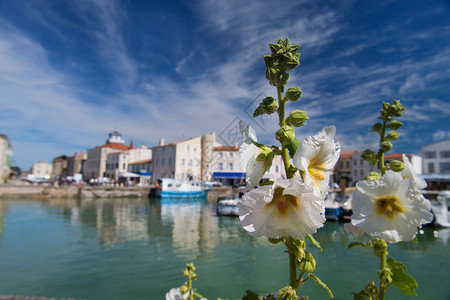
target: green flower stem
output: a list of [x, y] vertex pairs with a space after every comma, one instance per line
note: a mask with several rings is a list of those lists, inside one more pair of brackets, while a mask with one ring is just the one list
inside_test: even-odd
[[303, 277], [305, 273], [303, 272], [301, 272], [297, 281], [297, 285], [299, 286], [304, 283], [304, 282], [308, 279], [310, 278], [308, 277], [304, 280], [303, 281]]
[[[387, 248], [382, 254], [380, 258], [380, 270], [384, 270], [386, 267], [386, 263], [388, 251], [387, 252]], [[387, 288], [384, 283], [380, 281], [380, 286], [379, 291], [378, 300], [384, 300], [385, 298], [385, 291]]]
[[289, 253], [290, 279], [290, 285], [295, 292], [297, 292], [299, 284], [298, 285], [297, 276], [297, 270], [296, 265], [297, 259], [294, 253]]
[[380, 135], [380, 149], [378, 154], [379, 158], [380, 169], [383, 176], [384, 175], [386, 174], [386, 167], [384, 161], [384, 153], [381, 149], [381, 144], [384, 140], [385, 139], [386, 127], [386, 121], [383, 120], [383, 126], [382, 131]]
[[[283, 96], [282, 90], [281, 88], [277, 86], [278, 100], [279, 106], [278, 110], [279, 120], [280, 127], [286, 125], [285, 116], [285, 99], [284, 101]], [[281, 154], [285, 168], [287, 179], [293, 178], [293, 174], [291, 172], [289, 167], [290, 165], [288, 150], [283, 144], [282, 147], [282, 154]]]
[[[297, 259], [294, 253], [289, 253], [289, 270], [290, 286], [297, 292], [298, 287], [297, 276], [297, 269], [296, 267]], [[285, 101], [283, 97], [282, 89], [278, 86], [277, 87], [278, 100], [279, 106], [278, 111], [279, 121], [280, 127], [286, 125], [285, 116]], [[290, 165], [288, 150], [283, 144], [282, 146], [281, 154], [285, 168], [287, 178], [289, 179], [293, 177], [289, 167]]]

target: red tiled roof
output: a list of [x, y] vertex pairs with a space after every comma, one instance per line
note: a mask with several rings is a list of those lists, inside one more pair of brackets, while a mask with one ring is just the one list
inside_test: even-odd
[[[391, 154], [386, 154], [384, 155], [384, 159], [402, 159], [402, 155], [404, 154], [401, 153], [395, 153]], [[407, 154], [408, 158], [409, 157], [411, 156]]]
[[362, 151], [349, 151], [347, 152], [341, 152], [340, 157], [341, 158], [351, 158], [352, 155], [356, 153], [360, 153]]
[[104, 148], [111, 148], [123, 150], [127, 150], [130, 148], [126, 145], [117, 143], [108, 143], [102, 146], [99, 147]]
[[221, 146], [213, 148], [213, 151], [238, 151], [239, 149], [239, 147], [233, 146]]
[[136, 165], [149, 163], [153, 160], [151, 159], [147, 159], [149, 160], [144, 160], [131, 163], [128, 165]]

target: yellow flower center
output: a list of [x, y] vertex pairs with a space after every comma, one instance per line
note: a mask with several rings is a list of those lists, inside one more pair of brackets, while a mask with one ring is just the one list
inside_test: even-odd
[[319, 155], [315, 155], [310, 161], [310, 163], [308, 167], [308, 171], [313, 181], [317, 184], [325, 179], [325, 175], [323, 171], [325, 170], [325, 167], [321, 158]]
[[284, 188], [280, 187], [276, 187], [274, 191], [274, 193], [273, 198], [271, 202], [265, 205], [265, 208], [269, 209], [269, 208], [273, 207], [277, 209], [279, 213], [284, 214], [286, 213], [289, 207], [297, 207], [298, 205], [298, 201], [297, 197], [288, 194], [284, 195], [283, 194]]
[[376, 199], [376, 213], [379, 215], [383, 215], [387, 217], [388, 218], [392, 219], [394, 218], [396, 214], [401, 213], [404, 211], [403, 207], [402, 207], [400, 202], [396, 196], [385, 196]]
[[313, 167], [309, 167], [308, 170], [310, 175], [313, 180], [313, 181], [317, 182], [321, 181], [325, 179], [325, 177], [324, 173], [320, 169]]

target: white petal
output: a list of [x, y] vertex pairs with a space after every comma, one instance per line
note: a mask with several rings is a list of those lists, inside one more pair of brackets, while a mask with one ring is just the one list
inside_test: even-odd
[[[298, 178], [286, 180], [278, 179], [273, 186], [263, 186], [252, 190], [244, 195], [242, 202], [238, 204], [241, 223], [245, 230], [252, 236], [257, 237], [264, 235], [272, 238], [287, 236], [304, 239], [306, 235], [314, 233], [318, 228], [322, 227], [325, 221], [324, 214], [324, 208], [322, 199], [314, 194], [312, 187], [301, 182]], [[276, 204], [268, 205], [273, 199], [275, 188], [284, 188], [283, 195], [291, 195], [297, 198], [297, 203], [288, 202], [286, 210], [280, 211]]]
[[[432, 220], [432, 215], [429, 211], [431, 205], [410, 182], [410, 179], [403, 179], [399, 173], [389, 171], [378, 180], [370, 180], [359, 182], [356, 190], [353, 195], [353, 207], [352, 224], [372, 236], [377, 236], [391, 243], [410, 240], [415, 237], [418, 228]], [[401, 206], [402, 210], [395, 213], [393, 217], [388, 217], [377, 212], [377, 198], [386, 196], [391, 196], [396, 197], [397, 204]]]
[[241, 167], [242, 169], [246, 169], [250, 159], [256, 154], [259, 155], [262, 151], [260, 148], [253, 144], [243, 144], [240, 146], [239, 153]]
[[248, 185], [248, 188], [252, 188], [258, 185], [263, 176], [265, 172], [265, 162], [263, 161], [257, 161], [256, 159], [258, 155], [256, 152], [251, 159], [249, 161], [246, 168], [246, 177], [247, 177], [246, 181]]
[[405, 168], [402, 173], [402, 176], [405, 178], [411, 179], [413, 183], [417, 186], [417, 188], [421, 190], [426, 188], [427, 184], [425, 180], [417, 176], [411, 163], [408, 158], [404, 153], [403, 156], [403, 160], [405, 167]]
[[257, 139], [255, 131], [250, 125], [245, 126], [245, 124], [241, 121], [239, 124], [240, 131], [242, 135], [242, 143], [245, 144], [250, 144], [254, 142], [257, 142]]

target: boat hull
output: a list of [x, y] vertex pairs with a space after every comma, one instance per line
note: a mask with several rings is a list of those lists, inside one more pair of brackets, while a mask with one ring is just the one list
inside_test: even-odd
[[155, 196], [159, 198], [197, 198], [206, 197], [208, 192], [207, 190], [197, 191], [169, 191], [157, 190]]

